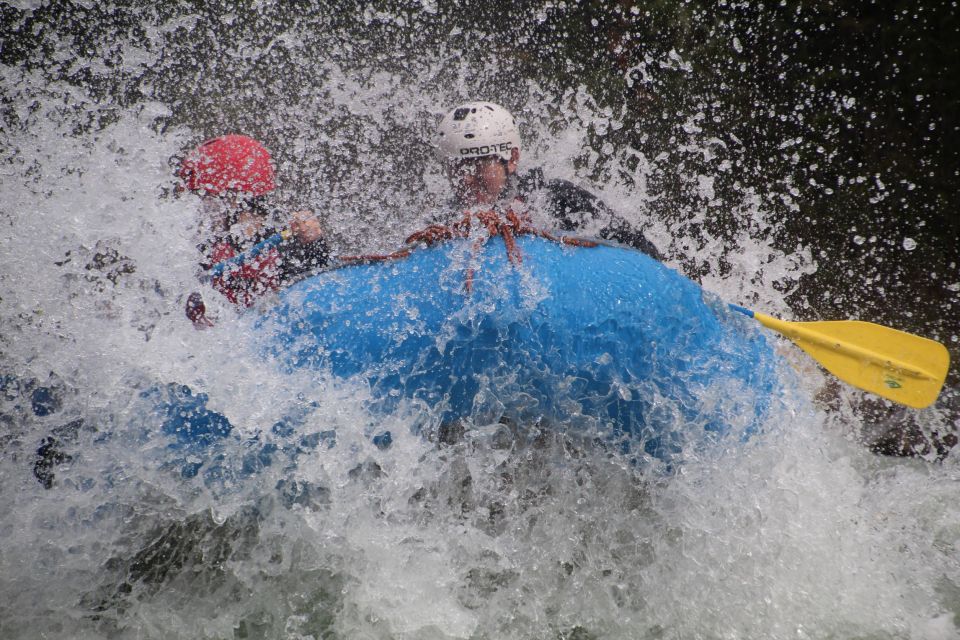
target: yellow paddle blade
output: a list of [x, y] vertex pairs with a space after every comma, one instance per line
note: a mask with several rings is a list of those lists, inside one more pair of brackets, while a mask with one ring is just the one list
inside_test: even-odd
[[943, 385], [949, 365], [949, 353], [943, 345], [935, 341], [880, 325], [861, 321], [786, 322], [760, 313], [753, 313], [756, 320], [790, 339], [826, 369], [844, 382], [904, 405], [917, 408], [926, 407], [936, 400]]

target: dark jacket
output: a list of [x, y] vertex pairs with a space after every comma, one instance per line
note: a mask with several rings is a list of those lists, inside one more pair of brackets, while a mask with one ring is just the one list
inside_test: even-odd
[[545, 207], [547, 213], [555, 222], [558, 229], [567, 232], [582, 232], [588, 227], [594, 227], [599, 221], [602, 225], [597, 235], [602, 239], [633, 247], [662, 262], [662, 256], [653, 244], [647, 239], [640, 230], [615, 213], [604, 203], [591, 193], [566, 180], [558, 179], [545, 180], [541, 169], [535, 169], [515, 179], [515, 195], [523, 201]]

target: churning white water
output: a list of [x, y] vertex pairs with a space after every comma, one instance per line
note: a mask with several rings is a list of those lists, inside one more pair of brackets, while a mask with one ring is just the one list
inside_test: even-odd
[[[528, 164], [587, 186], [648, 234], [678, 268], [725, 262], [700, 278], [705, 289], [724, 299], [790, 318], [783, 292], [817, 269], [809, 248], [776, 249], [769, 201], [787, 194], [716, 188], [724, 176], [744, 168], [726, 142], [701, 136], [695, 110], [676, 148], [702, 164], [673, 165], [635, 149], [596, 143], [623, 124], [588, 92], [518, 79], [500, 94], [506, 63], [442, 45], [411, 53], [405, 66], [351, 33], [332, 18], [286, 13], [271, 23], [221, 10], [146, 10], [135, 20], [119, 9], [89, 16], [96, 28], [89, 35], [28, 22], [43, 7], [11, 9], [41, 51], [1, 65], [3, 97], [0, 187], [0, 637], [21, 638], [952, 638], [960, 636], [960, 470], [953, 455], [940, 462], [879, 457], [861, 444], [852, 391], [835, 389], [815, 401], [828, 379], [784, 342], [786, 395], [766, 421], [764, 435], [714, 452], [692, 452], [672, 470], [648, 469], [551, 424], [469, 424], [461, 437], [437, 437], [429, 409], [409, 404], [387, 417], [367, 412], [363, 383], [281, 373], [249, 345], [256, 311], [240, 317], [211, 290], [205, 296], [221, 320], [213, 330], [196, 332], [182, 312], [186, 295], [196, 289], [196, 201], [173, 193], [173, 159], [204, 138], [239, 129], [266, 137], [277, 158], [285, 201], [321, 212], [339, 251], [392, 249], [447, 197], [447, 186], [429, 151], [429, 134], [446, 106], [475, 96], [509, 103], [522, 122]], [[197, 461], [172, 449], [145, 393], [176, 393], [178, 384], [208, 396], [207, 406], [229, 419], [237, 434]], [[672, 171], [691, 196], [672, 221], [649, 216], [657, 192], [648, 184]], [[369, 28], [412, 29], [438, 9], [425, 1], [418, 10], [366, 14]], [[732, 235], [715, 233], [704, 222], [718, 208], [743, 222]], [[938, 405], [914, 415], [921, 425], [944, 426], [951, 419]], [[264, 465], [259, 437], [270, 432], [280, 451]], [[682, 56], [646, 63], [683, 73]], [[234, 69], [271, 78], [252, 89]], [[186, 475], [191, 463], [216, 472]], [[452, 22], [440, 35], [462, 38]]]

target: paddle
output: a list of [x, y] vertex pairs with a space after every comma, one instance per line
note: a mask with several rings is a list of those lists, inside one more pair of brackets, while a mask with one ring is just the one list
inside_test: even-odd
[[828, 371], [849, 384], [901, 404], [923, 409], [936, 399], [943, 385], [949, 365], [949, 351], [938, 342], [884, 326], [862, 321], [836, 321], [788, 322], [731, 304], [730, 307], [753, 318], [765, 326], [785, 336], [811, 356]]

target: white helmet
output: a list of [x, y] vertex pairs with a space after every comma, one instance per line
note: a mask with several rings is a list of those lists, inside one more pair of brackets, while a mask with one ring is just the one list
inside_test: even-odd
[[445, 159], [472, 158], [495, 155], [509, 162], [513, 148], [520, 148], [520, 136], [514, 117], [505, 109], [499, 105], [487, 102], [473, 102], [463, 104], [448, 112], [439, 124], [439, 151]]

